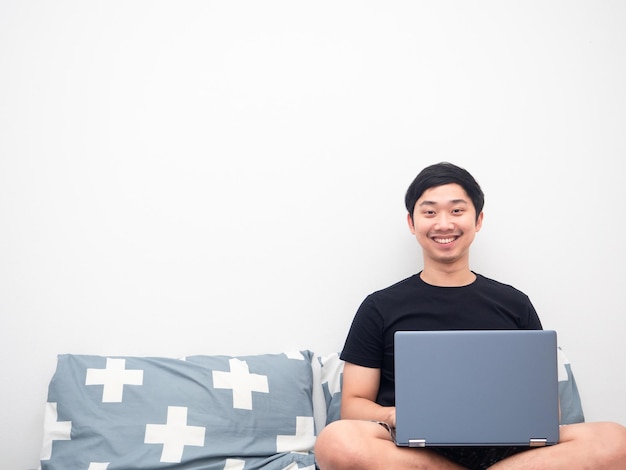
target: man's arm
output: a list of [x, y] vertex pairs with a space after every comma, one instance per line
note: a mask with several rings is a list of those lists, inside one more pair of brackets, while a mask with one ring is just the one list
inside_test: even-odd
[[375, 402], [379, 387], [380, 381], [380, 369], [364, 367], [347, 362], [344, 364], [343, 377], [341, 411], [341, 419], [354, 419], [382, 421], [395, 428], [395, 407], [383, 407]]

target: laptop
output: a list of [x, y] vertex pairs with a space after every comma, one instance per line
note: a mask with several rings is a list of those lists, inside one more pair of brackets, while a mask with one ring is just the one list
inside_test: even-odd
[[544, 330], [494, 330], [490, 331], [400, 331], [395, 334], [395, 369], [396, 427], [394, 439], [397, 445], [412, 447], [447, 446], [528, 446], [533, 447], [557, 444], [559, 437], [559, 420], [556, 331]]

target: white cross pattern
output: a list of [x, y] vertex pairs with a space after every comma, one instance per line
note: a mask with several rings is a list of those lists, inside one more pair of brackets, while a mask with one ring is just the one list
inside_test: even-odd
[[71, 435], [72, 421], [58, 421], [57, 403], [53, 402], [46, 403], [44, 422], [44, 441], [42, 447], [41, 460], [48, 460], [51, 458], [53, 441], [60, 440], [71, 440]]
[[300, 468], [297, 463], [294, 462], [285, 467], [281, 470], [315, 470], [315, 465], [308, 466], [301, 469]]
[[124, 385], [143, 385], [143, 370], [125, 370], [125, 359], [121, 359], [107, 358], [105, 369], [98, 369], [88, 368], [87, 371], [85, 385], [103, 385], [102, 403], [118, 403], [122, 401]]
[[341, 391], [341, 375], [343, 371], [344, 363], [339, 358], [337, 353], [323, 358], [323, 368], [322, 373], [325, 378], [327, 378], [326, 382], [322, 382], [328, 384], [329, 392], [332, 396], [333, 395]]
[[245, 465], [245, 461], [244, 460], [234, 459], [227, 459], [224, 467], [223, 470], [244, 470]]
[[88, 468], [88, 470], [107, 470], [108, 468], [109, 462], [103, 463], [105, 462], [91, 462]]
[[304, 360], [304, 358], [301, 352], [299, 351], [288, 351], [284, 353], [287, 357], [288, 359], [297, 360]]
[[183, 452], [185, 446], [204, 446], [205, 432], [205, 427], [187, 425], [187, 417], [188, 407], [168, 406], [167, 420], [167, 424], [147, 424], [146, 429], [144, 442], [147, 444], [163, 444], [163, 446], [160, 462], [181, 463]]
[[296, 416], [296, 431], [295, 435], [278, 435], [276, 440], [277, 452], [286, 452], [307, 453], [313, 449], [315, 443], [314, 422], [314, 417]]
[[216, 389], [233, 389], [233, 408], [240, 409], [252, 410], [252, 392], [269, 393], [267, 376], [256, 374], [250, 374], [248, 366], [246, 362], [233, 358], [229, 359], [230, 368], [230, 372], [218, 371], [213, 371], [213, 384]]

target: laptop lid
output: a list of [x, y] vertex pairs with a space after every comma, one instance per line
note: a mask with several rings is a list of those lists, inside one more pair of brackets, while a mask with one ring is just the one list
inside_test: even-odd
[[556, 332], [543, 330], [497, 330], [493, 331], [404, 331], [395, 333], [396, 445], [418, 447], [436, 446], [536, 446], [557, 444], [559, 437], [559, 424]]

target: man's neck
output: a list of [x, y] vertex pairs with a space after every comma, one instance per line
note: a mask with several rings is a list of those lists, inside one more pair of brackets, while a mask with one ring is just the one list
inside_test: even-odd
[[428, 284], [440, 287], [459, 287], [468, 285], [474, 282], [477, 276], [468, 268], [470, 267], [466, 265], [462, 267], [451, 268], [449, 267], [437, 268], [425, 266], [420, 276], [423, 281]]

